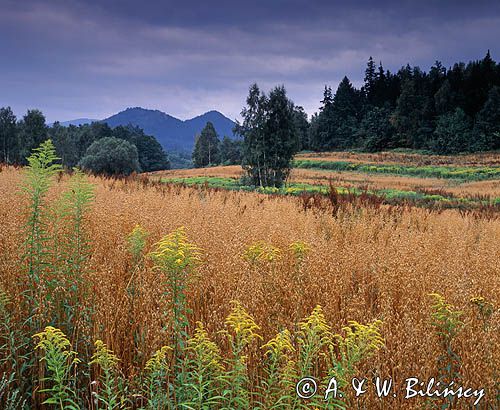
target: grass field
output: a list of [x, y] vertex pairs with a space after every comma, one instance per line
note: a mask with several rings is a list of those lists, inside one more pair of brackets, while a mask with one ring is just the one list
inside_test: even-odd
[[[497, 156], [490, 154], [463, 156], [463, 163], [458, 163], [456, 157], [443, 157], [396, 153], [367, 154], [340, 153], [301, 154], [296, 157], [289, 181], [285, 187], [279, 190], [256, 189], [261, 192], [299, 195], [304, 192], [317, 192], [326, 193], [331, 185], [341, 194], [348, 192], [358, 195], [365, 192], [383, 198], [386, 203], [393, 204], [409, 203], [420, 206], [442, 208], [474, 208], [487, 206], [500, 207], [500, 171]], [[165, 171], [151, 175], [169, 183], [183, 183], [189, 185], [201, 185], [205, 184], [209, 187], [248, 191], [253, 188], [239, 184], [242, 171], [240, 166], [224, 166], [197, 169]]]
[[[145, 178], [111, 179], [88, 177], [94, 192], [78, 228], [88, 247], [78, 267], [82, 284], [70, 300], [71, 289], [61, 282], [57, 259], [41, 267], [39, 282], [33, 290], [40, 298], [35, 322], [38, 326], [59, 325], [83, 363], [71, 365], [81, 370], [74, 379], [78, 398], [94, 409], [88, 388], [105, 399], [107, 379], [112, 393], [122, 398], [125, 408], [155, 408], [152, 403], [175, 393], [177, 364], [192, 370], [184, 374], [194, 390], [193, 374], [203, 377], [205, 395], [192, 408], [325, 408], [323, 401], [298, 401], [294, 392], [296, 380], [307, 374], [324, 380], [336, 362], [343, 377], [391, 377], [399, 383], [409, 376], [454, 378], [463, 386], [485, 387], [486, 395], [479, 408], [498, 408], [500, 356], [500, 221], [491, 209], [467, 212], [451, 209], [436, 211], [422, 207], [386, 205], [373, 199], [332, 199], [330, 194], [314, 197], [236, 191], [239, 167], [219, 167], [206, 169], [169, 171]], [[31, 215], [29, 197], [20, 193], [24, 171], [5, 166], [0, 173], [0, 221], [0, 288], [4, 294], [0, 348], [8, 361], [0, 361], [0, 370], [23, 376], [21, 364], [32, 347], [16, 344], [21, 332], [29, 327], [24, 319], [31, 309], [24, 303], [29, 286], [26, 280], [26, 224]], [[498, 195], [498, 181], [460, 182], [452, 187], [448, 179], [367, 175], [367, 180], [355, 180], [351, 173], [335, 173], [335, 186], [358, 187], [368, 182], [373, 189], [416, 190], [417, 185], [454, 192], [457, 197]], [[346, 397], [341, 401], [346, 408], [387, 409], [418, 409], [441, 404], [440, 400], [392, 398], [380, 401], [371, 391], [357, 399], [345, 387]], [[184, 278], [186, 322], [178, 329], [172, 315], [172, 277]], [[49, 209], [73, 182], [67, 174], [54, 179], [45, 200]], [[292, 184], [324, 189], [328, 181], [300, 170], [293, 173]], [[159, 392], [144, 387], [156, 362], [170, 384]], [[58, 231], [58, 221], [50, 211], [46, 231], [50, 239], [74, 232]], [[52, 384], [35, 379], [33, 409], [50, 393], [39, 393]], [[183, 357], [175, 348], [183, 331], [191, 349]], [[88, 367], [96, 338], [107, 345]], [[181, 244], [183, 253], [173, 259], [160, 259]], [[171, 234], [183, 225], [186, 237], [179, 242]], [[41, 362], [30, 375], [50, 375]], [[147, 361], [165, 344], [174, 350], [164, 350], [155, 362]], [[40, 246], [55, 256], [52, 239]], [[470, 400], [461, 400], [453, 408], [469, 408]], [[59, 308], [58, 297], [76, 303]], [[79, 324], [72, 333], [65, 329], [71, 321]], [[23, 384], [19, 379], [11, 383], [12, 392]], [[204, 331], [195, 331], [197, 322], [202, 322]], [[205, 370], [195, 373], [194, 361]], [[219, 399], [207, 401], [210, 394]]]

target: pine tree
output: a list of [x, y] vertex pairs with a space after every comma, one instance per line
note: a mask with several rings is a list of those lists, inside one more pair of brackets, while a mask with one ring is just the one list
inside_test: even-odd
[[300, 106], [296, 106], [294, 109], [294, 122], [296, 131], [298, 138], [298, 144], [297, 151], [310, 149], [309, 138], [309, 124], [307, 114], [304, 110], [304, 108]]
[[330, 147], [336, 131], [336, 120], [335, 116], [332, 91], [330, 87], [325, 86], [323, 97], [321, 101], [322, 106], [318, 115], [314, 119], [314, 124], [309, 133], [309, 138], [310, 148], [317, 151], [325, 150]]
[[238, 140], [233, 140], [225, 135], [221, 143], [220, 149], [221, 163], [225, 165], [232, 165], [241, 164], [241, 158], [242, 142]]
[[456, 103], [456, 99], [449, 80], [447, 78], [443, 83], [434, 96], [434, 101], [436, 112], [437, 114], [441, 115], [448, 112], [452, 111], [456, 108], [457, 104]]
[[488, 99], [481, 110], [476, 117], [476, 122], [474, 132], [476, 140], [475, 144], [475, 148], [479, 150], [493, 150], [500, 149], [500, 87], [495, 86], [490, 91], [488, 95]]
[[17, 151], [19, 148], [19, 144], [16, 127], [16, 117], [10, 107], [0, 108], [0, 134], [1, 154], [0, 161], [9, 164], [15, 162], [17, 159]]
[[430, 115], [430, 111], [429, 107], [430, 103], [429, 98], [418, 91], [416, 85], [416, 81], [414, 78], [404, 81], [399, 98], [398, 99], [396, 108], [392, 116], [391, 120], [396, 130], [397, 136], [397, 146], [401, 147], [416, 148], [421, 148], [425, 141], [423, 141], [432, 130], [427, 120]]
[[211, 122], [207, 122], [200, 134], [196, 139], [193, 154], [192, 156], [195, 167], [204, 167], [219, 164], [220, 162], [220, 141], [213, 125]]
[[354, 88], [348, 77], [344, 77], [340, 83], [334, 97], [333, 109], [336, 126], [334, 137], [330, 140], [330, 147], [336, 149], [353, 147], [355, 144], [355, 137], [357, 132], [358, 122], [361, 116], [362, 100], [362, 94]]
[[471, 122], [465, 113], [461, 108], [456, 108], [455, 111], [444, 114], [438, 118], [436, 128], [433, 134], [434, 139], [430, 142], [429, 147], [438, 154], [453, 154], [468, 151], [471, 145]]
[[377, 78], [375, 64], [373, 60], [372, 56], [370, 56], [368, 61], [366, 71], [365, 69], [364, 85], [363, 89], [369, 103], [373, 103], [375, 95], [375, 86]]
[[391, 111], [386, 108], [374, 107], [369, 111], [367, 112], [360, 124], [358, 135], [361, 140], [360, 144], [363, 149], [370, 152], [380, 151], [388, 148], [392, 148], [394, 129], [390, 121], [390, 117]]

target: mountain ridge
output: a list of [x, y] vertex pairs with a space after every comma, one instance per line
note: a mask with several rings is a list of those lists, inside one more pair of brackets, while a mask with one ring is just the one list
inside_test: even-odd
[[[129, 107], [102, 120], [94, 120], [105, 122], [111, 127], [115, 127], [121, 125], [125, 126], [130, 124], [143, 129], [146, 134], [154, 136], [166, 151], [191, 152], [194, 145], [196, 135], [199, 134], [208, 121], [212, 122], [221, 140], [225, 136], [235, 138], [232, 130], [236, 123], [217, 110], [211, 110], [189, 119], [182, 120], [162, 111], [155, 109], [149, 109], [141, 107]], [[84, 121], [92, 122], [93, 120], [83, 118], [62, 122], [60, 124], [66, 126], [71, 124], [78, 125]]]

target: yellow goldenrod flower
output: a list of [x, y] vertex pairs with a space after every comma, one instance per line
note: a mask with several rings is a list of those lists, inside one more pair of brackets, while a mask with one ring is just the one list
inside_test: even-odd
[[272, 262], [280, 258], [281, 253], [280, 249], [264, 241], [259, 241], [247, 247], [243, 254], [244, 259], [251, 263], [262, 262]]
[[163, 346], [158, 350], [156, 351], [150, 359], [146, 362], [145, 369], [152, 373], [159, 372], [157, 371], [165, 370], [168, 366], [168, 361], [167, 354], [173, 350], [170, 346]]
[[179, 269], [177, 268], [185, 269], [193, 267], [200, 262], [200, 249], [195, 245], [188, 242], [187, 236], [184, 227], [180, 227], [169, 234], [163, 237], [160, 241], [155, 244], [155, 250], [150, 254], [159, 268], [164, 269]]
[[261, 339], [263, 338], [256, 332], [260, 330], [260, 328], [255, 322], [253, 318], [249, 315], [239, 301], [232, 301], [233, 307], [232, 311], [226, 319], [225, 323], [232, 329], [238, 339], [245, 345], [251, 343], [255, 339]]
[[117, 365], [119, 360], [116, 355], [112, 352], [102, 340], [96, 340], [95, 345], [96, 351], [92, 356], [90, 364], [98, 364], [103, 370], [108, 371], [115, 369]]

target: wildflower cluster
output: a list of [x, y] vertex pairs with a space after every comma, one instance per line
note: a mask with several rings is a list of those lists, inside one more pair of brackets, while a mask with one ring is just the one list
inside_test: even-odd
[[280, 258], [281, 253], [280, 249], [264, 241], [259, 241], [249, 246], [248, 246], [243, 255], [244, 259], [253, 264], [257, 262], [271, 262], [275, 261]]

